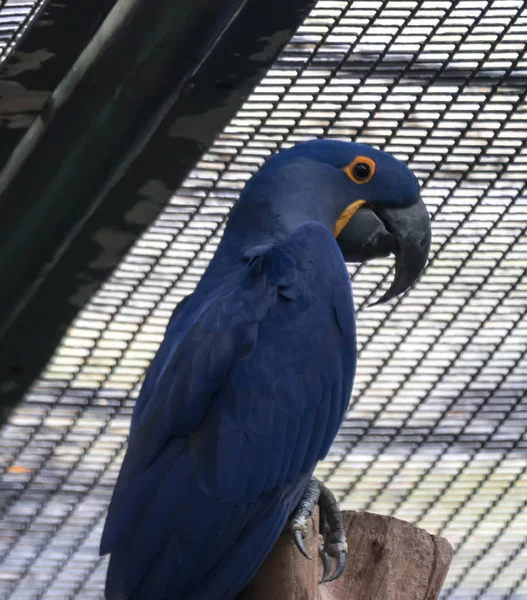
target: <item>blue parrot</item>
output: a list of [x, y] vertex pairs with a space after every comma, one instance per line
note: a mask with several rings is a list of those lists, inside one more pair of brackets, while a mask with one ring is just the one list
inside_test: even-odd
[[289, 520], [300, 552], [307, 518], [319, 502], [325, 524], [326, 542], [323, 552], [337, 561], [336, 572], [328, 580], [341, 574], [347, 548], [335, 498], [313, 475], [317, 462], [326, 456], [344, 418], [353, 384], [356, 361], [355, 316], [347, 261], [364, 261], [392, 254], [396, 256], [394, 282], [380, 301], [386, 301], [407, 290], [417, 280], [427, 262], [431, 236], [429, 215], [420, 196], [419, 182], [407, 166], [389, 154], [358, 143], [316, 139], [273, 154], [248, 183], [231, 211], [222, 241], [195, 291], [178, 305], [167, 327], [165, 337], [147, 372], [133, 415], [128, 447], [110, 505], [101, 543], [101, 554], [111, 553], [106, 583], [106, 600], [232, 600], [254, 575]]

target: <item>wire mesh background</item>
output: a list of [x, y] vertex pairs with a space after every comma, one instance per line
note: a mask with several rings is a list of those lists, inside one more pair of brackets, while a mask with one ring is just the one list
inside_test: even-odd
[[0, 0], [0, 64], [6, 59], [13, 50], [30, 23], [35, 17], [47, 0]]
[[386, 149], [407, 161], [423, 182], [423, 196], [433, 217], [434, 238], [429, 269], [411, 293], [387, 306], [365, 307], [390, 281], [390, 260], [350, 269], [358, 312], [359, 366], [347, 419], [329, 455], [317, 470], [345, 507], [395, 515], [450, 539], [456, 555], [442, 593], [442, 599], [527, 599], [527, 281], [526, 277], [527, 163], [527, 9], [523, 1], [320, 1], [257, 89], [191, 173], [163, 213], [77, 318], [49, 365], [0, 434], [1, 454], [0, 595], [13, 600], [101, 598], [107, 561], [98, 557], [98, 545], [106, 510], [124, 452], [131, 413], [144, 371], [162, 338], [167, 321], [176, 304], [194, 288], [217, 245], [229, 209], [248, 178], [270, 154], [297, 141], [320, 136], [359, 140]]

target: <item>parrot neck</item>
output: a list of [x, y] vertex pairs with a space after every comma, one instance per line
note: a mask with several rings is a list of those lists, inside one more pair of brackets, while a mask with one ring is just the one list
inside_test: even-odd
[[330, 165], [291, 155], [291, 159], [272, 160], [265, 166], [249, 181], [232, 210], [222, 239], [211, 265], [211, 269], [224, 278], [236, 263], [243, 264], [247, 252], [256, 247], [272, 245], [278, 243], [299, 227], [309, 222], [316, 222], [325, 225], [331, 233], [343, 208], [349, 204], [349, 181], [343, 173]]
[[237, 248], [247, 248], [279, 242], [299, 227], [308, 222], [317, 222], [323, 224], [332, 232], [336, 221], [342, 210], [349, 202], [348, 198], [349, 192], [347, 180], [338, 170], [335, 178], [335, 169], [328, 165], [313, 163], [304, 159], [297, 159], [293, 162], [283, 165], [264, 167], [247, 185], [231, 212], [222, 243], [233, 251]]
[[302, 210], [291, 210], [280, 213], [269, 210], [267, 218], [261, 218], [261, 212], [253, 210], [248, 202], [235, 207], [232, 212], [218, 251], [228, 256], [230, 260], [238, 258], [242, 259], [251, 248], [272, 245], [280, 242], [296, 229], [306, 223], [315, 221], [324, 224], [331, 232], [333, 225], [331, 219], [324, 219], [322, 214], [312, 211], [308, 211], [305, 204]]

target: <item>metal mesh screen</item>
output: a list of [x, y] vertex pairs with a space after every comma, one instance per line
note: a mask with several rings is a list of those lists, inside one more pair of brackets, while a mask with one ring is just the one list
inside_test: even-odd
[[0, 0], [0, 66], [9, 55], [41, 8], [43, 7], [47, 0]]
[[161, 340], [168, 319], [177, 302], [194, 288], [218, 243], [226, 215], [245, 182], [270, 153], [304, 139], [320, 136], [359, 140], [384, 148], [408, 162], [423, 182], [423, 195], [433, 217], [434, 241], [429, 269], [414, 290], [395, 303], [367, 309], [366, 304], [388, 285], [390, 260], [351, 270], [358, 314], [359, 366], [348, 415], [331, 452], [317, 473], [331, 485], [344, 507], [391, 514], [447, 537], [455, 548], [455, 558], [442, 594], [442, 599], [527, 599], [527, 317], [526, 255], [527, 177], [527, 9], [521, 0], [421, 1], [363, 1], [321, 0], [266, 77], [189, 176], [166, 209], [76, 320], [47, 368], [0, 435], [2, 463], [0, 543], [0, 595], [13, 600], [102, 598], [106, 561], [98, 557], [98, 545], [106, 509], [124, 451], [130, 417], [142, 375]]

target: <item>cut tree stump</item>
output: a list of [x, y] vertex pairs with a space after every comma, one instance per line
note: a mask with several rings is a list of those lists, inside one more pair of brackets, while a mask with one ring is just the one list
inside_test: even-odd
[[411, 524], [396, 518], [367, 513], [347, 511], [343, 515], [349, 551], [345, 571], [339, 580], [319, 585], [322, 569], [317, 550], [318, 544], [318, 512], [312, 517], [305, 545], [313, 560], [308, 560], [302, 556], [295, 546], [289, 533], [284, 532], [254, 578], [235, 600], [437, 600], [452, 559], [452, 548], [446, 539], [433, 536]]

